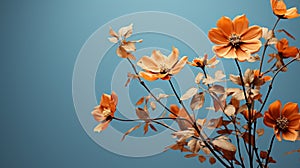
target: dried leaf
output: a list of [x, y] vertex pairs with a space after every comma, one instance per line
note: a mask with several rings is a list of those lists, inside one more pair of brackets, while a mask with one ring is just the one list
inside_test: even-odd
[[206, 155], [210, 155], [211, 151], [206, 147], [203, 147], [202, 150]]
[[229, 79], [234, 83], [238, 85], [242, 85], [240, 77], [238, 75], [234, 75], [230, 74]]
[[122, 47], [128, 52], [132, 51], [136, 51], [135, 43], [130, 41], [128, 42], [123, 42]]
[[135, 60], [136, 59], [135, 56], [128, 52], [121, 46], [119, 46], [116, 51], [116, 53], [119, 57], [124, 58], [128, 58], [132, 60]]
[[144, 102], [145, 98], [146, 97], [141, 97], [136, 103], [135, 105], [137, 106], [142, 104]]
[[183, 157], [187, 158], [190, 158], [198, 156], [198, 154], [193, 153], [191, 154], [187, 154]]
[[216, 78], [217, 82], [220, 82], [222, 79], [226, 77], [226, 76], [223, 72], [222, 70], [219, 70], [215, 72], [215, 80]]
[[205, 100], [205, 96], [203, 92], [201, 92], [196, 94], [195, 94], [192, 99], [190, 103], [190, 107], [194, 112], [194, 110], [198, 110], [198, 109], [202, 108]]
[[204, 74], [200, 72], [199, 72], [195, 78], [195, 82], [196, 84], [200, 84], [200, 83], [203, 78]]
[[136, 114], [140, 120], [141, 119], [142, 119], [146, 121], [146, 122], [150, 122], [149, 121], [148, 119], [151, 117], [149, 117], [149, 113], [143, 109], [141, 108], [137, 108], [136, 110]]
[[127, 135], [131, 133], [133, 131], [138, 129], [141, 125], [142, 124], [140, 124], [136, 125], [136, 126], [131, 128], [126, 132], [125, 133], [122, 138], [121, 141], [123, 141]]
[[223, 121], [223, 117], [219, 117], [221, 118], [211, 119], [209, 120], [207, 124], [207, 128], [209, 129], [213, 129], [218, 128], [222, 126], [222, 121], [223, 123], [222, 119]]
[[144, 125], [144, 135], [148, 132], [148, 128], [149, 124], [147, 121]]
[[260, 158], [265, 159], [267, 158], [268, 152], [266, 151], [260, 151]]
[[118, 39], [119, 38], [117, 33], [110, 27], [109, 34], [113, 37], [114, 37]]
[[189, 89], [188, 89], [185, 94], [182, 95], [180, 99], [181, 100], [186, 100], [190, 98], [195, 95], [198, 91], [198, 88], [193, 87]]
[[150, 105], [151, 109], [154, 111], [156, 108], [156, 103], [152, 101], [151, 100]]
[[227, 105], [224, 111], [226, 115], [230, 116], [234, 116], [235, 114], [236, 109], [235, 108], [234, 106], [229, 104], [230, 105]]
[[209, 160], [210, 164], [212, 165], [216, 163], [216, 159], [214, 157], [210, 157]]
[[218, 130], [217, 133], [223, 135], [230, 134], [234, 131], [232, 130], [224, 129], [222, 130]]
[[199, 155], [198, 160], [202, 163], [206, 161], [206, 157], [202, 155]]
[[300, 153], [300, 149], [296, 149], [298, 150], [294, 150], [287, 152], [285, 152], [285, 155], [289, 155], [297, 152]]
[[161, 99], [168, 98], [170, 95], [160, 93], [158, 96], [159, 101]]
[[213, 85], [213, 86], [209, 88], [209, 91], [213, 92], [217, 94], [224, 94], [225, 92], [225, 90], [223, 86], [219, 85]]
[[255, 54], [257, 55], [251, 56], [247, 59], [247, 61], [252, 63], [253, 62], [260, 61], [260, 59], [259, 55]]
[[257, 128], [256, 132], [258, 136], [262, 136], [264, 133], [264, 129], [262, 128], [258, 129]]
[[[254, 137], [252, 134], [250, 137], [251, 137], [249, 141], [249, 132], [248, 134], [248, 132], [244, 132], [242, 135], [242, 137], [245, 141], [245, 142], [249, 144], [250, 142], [251, 144], [252, 146], [254, 143]], [[250, 141], [250, 140], [251, 140], [252, 141]]]
[[189, 146], [191, 152], [196, 153], [198, 153], [200, 151], [201, 145], [200, 147], [200, 142], [199, 141], [195, 139], [191, 139], [188, 143], [187, 145]]
[[226, 140], [229, 138], [222, 136], [220, 137], [219, 137], [216, 139], [212, 141], [212, 144], [224, 150], [229, 151], [235, 152], [236, 150], [235, 144], [234, 146], [232, 143]]
[[153, 126], [155, 125], [149, 124], [150, 128], [154, 131], [157, 132], [157, 129]]

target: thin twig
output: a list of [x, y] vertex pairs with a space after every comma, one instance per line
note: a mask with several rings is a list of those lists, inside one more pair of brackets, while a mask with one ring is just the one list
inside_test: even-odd
[[274, 134], [271, 141], [267, 154], [266, 162], [265, 163], [265, 168], [267, 168], [268, 162], [269, 164], [269, 159], [273, 144], [275, 138], [275, 134]]

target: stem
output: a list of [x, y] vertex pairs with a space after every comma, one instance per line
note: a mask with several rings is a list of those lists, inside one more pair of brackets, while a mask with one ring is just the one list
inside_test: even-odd
[[269, 162], [269, 158], [272, 148], [275, 137], [275, 134], [274, 134], [271, 141], [268, 151], [266, 160], [265, 164], [265, 168], [267, 168], [267, 166]]
[[248, 136], [249, 140], [248, 147], [248, 153], [250, 165], [251, 168], [253, 168], [252, 154], [250, 153], [252, 153], [251, 148], [251, 121], [252, 117], [251, 108], [251, 104], [249, 104], [246, 92], [245, 84], [243, 78], [242, 72], [239, 64], [237, 59], [235, 59], [235, 62], [237, 66], [239, 73], [239, 74], [241, 81], [242, 86], [244, 95], [245, 97], [246, 104], [248, 108], [248, 114], [249, 118], [248, 123], [248, 132], [249, 130]]
[[243, 168], [245, 168], [244, 162], [242, 158], [240, 146], [240, 143], [239, 138], [237, 133], [238, 129], [235, 122], [234, 121], [234, 126], [236, 134], [235, 133], [236, 137], [237, 144], [238, 150], [238, 154]]
[[[269, 39], [265, 42], [262, 56], [262, 58], [260, 62], [259, 73], [259, 75], [262, 70], [263, 63], [266, 51], [267, 47], [268, 47], [268, 43], [270, 39]], [[272, 29], [273, 34], [276, 27], [280, 20], [279, 16], [275, 23]]]
[[161, 102], [151, 91], [147, 86], [144, 81], [142, 81], [137, 71], [135, 66], [129, 58], [127, 58], [127, 59], [131, 65], [134, 71], [137, 76], [137, 78], [142, 86], [147, 90], [147, 91], [155, 100], [157, 102], [166, 110], [175, 116], [176, 116], [178, 115], [174, 113]]
[[[202, 70], [206, 79], [207, 79], [207, 74], [205, 68], [205, 66], [199, 68], [203, 69]], [[208, 88], [210, 88], [210, 84], [207, 84]]]

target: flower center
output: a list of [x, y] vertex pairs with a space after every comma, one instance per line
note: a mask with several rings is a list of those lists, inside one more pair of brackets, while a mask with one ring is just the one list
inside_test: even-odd
[[282, 117], [282, 115], [280, 118], [276, 119], [276, 124], [279, 128], [280, 130], [284, 130], [288, 128], [288, 124], [289, 122], [287, 118], [286, 117]]
[[232, 34], [230, 38], [229, 39], [230, 43], [235, 47], [239, 46], [241, 42], [241, 40], [240, 36], [236, 35], [237, 34]]
[[160, 67], [160, 72], [161, 74], [165, 74], [169, 72], [170, 70], [165, 64], [161, 64]]

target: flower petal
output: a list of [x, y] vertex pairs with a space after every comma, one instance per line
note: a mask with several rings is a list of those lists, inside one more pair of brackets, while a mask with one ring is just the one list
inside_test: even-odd
[[160, 72], [160, 70], [158, 64], [151, 58], [147, 56], [143, 56], [137, 63], [137, 65], [141, 67], [142, 69], [153, 72]]
[[277, 1], [274, 3], [273, 10], [273, 11], [275, 14], [276, 15], [282, 16], [283, 15], [286, 13], [286, 6], [284, 2], [282, 1]]
[[240, 48], [236, 49], [236, 51], [237, 59], [242, 62], [243, 62], [250, 58], [251, 56], [250, 52], [246, 51], [244, 51]]
[[228, 40], [228, 36], [225, 35], [222, 30], [221, 30], [217, 28], [213, 28], [208, 32], [208, 36], [210, 40], [214, 43], [219, 45], [224, 44], [222, 45], [227, 44], [229, 43]]
[[223, 31], [224, 34], [228, 37], [232, 34], [233, 30], [233, 25], [231, 19], [225, 16], [222, 17], [222, 18], [218, 20], [217, 25], [218, 28]]
[[282, 132], [282, 135], [283, 139], [291, 141], [295, 141], [297, 139], [298, 135], [298, 133], [294, 130], [289, 130]]
[[225, 55], [222, 57], [227, 58], [233, 58], [233, 59], [237, 58], [236, 51], [235, 53], [236, 49], [232, 47], [231, 47], [230, 51]]
[[273, 118], [276, 119], [280, 117], [281, 104], [280, 100], [277, 100], [271, 104], [270, 105], [268, 111]]
[[178, 60], [179, 52], [179, 50], [177, 48], [173, 47], [172, 50], [171, 54], [168, 56], [166, 61], [167, 67], [171, 68], [172, 67], [173, 67]]
[[282, 56], [285, 57], [295, 57], [299, 52], [298, 48], [294, 47], [287, 47], [284, 51], [283, 49]]
[[158, 75], [153, 73], [141, 71], [140, 70], [139, 75], [146, 80], [151, 81], [157, 80], [158, 79]]
[[154, 61], [155, 59], [155, 61], [158, 65], [163, 64], [166, 62], [166, 57], [158, 50], [153, 50], [151, 57]]
[[294, 129], [295, 130], [299, 128], [300, 124], [300, 114], [295, 114], [291, 116], [290, 117], [288, 120], [289, 121], [288, 125], [288, 129]]
[[238, 16], [233, 20], [233, 24], [234, 30], [237, 35], [241, 35], [248, 30], [249, 22], [245, 15], [240, 15], [242, 16]]
[[241, 35], [241, 39], [242, 41], [246, 40], [245, 41], [254, 39], [258, 39], [261, 38], [262, 34], [262, 30], [261, 27], [257, 26], [251, 26], [251, 27]]
[[175, 75], [176, 74], [180, 72], [183, 67], [184, 67], [187, 62], [188, 58], [189, 57], [186, 56], [182, 57], [174, 67], [174, 68], [171, 69], [169, 74]]
[[226, 55], [231, 51], [229, 50], [233, 50], [232, 46], [230, 45], [222, 45], [218, 46], [213, 46], [213, 50], [216, 54], [217, 56], [222, 57]]
[[111, 120], [107, 120], [109, 121], [106, 121], [97, 125], [94, 129], [94, 132], [100, 132], [106, 129], [108, 126]]
[[289, 9], [288, 9], [285, 14], [285, 17], [289, 19], [291, 19], [295, 18], [300, 17], [300, 13], [299, 15], [296, 7], [294, 7]]
[[296, 103], [289, 102], [285, 104], [282, 111], [282, 115], [286, 117], [287, 118], [288, 118], [292, 115], [294, 114], [298, 114], [299, 112], [299, 108], [297, 103]]
[[277, 141], [282, 141], [280, 133], [281, 134], [280, 130], [279, 132], [278, 130], [276, 134], [275, 132], [276, 138], [279, 140]]
[[270, 113], [266, 112], [264, 115], [264, 120], [263, 121], [265, 125], [269, 127], [274, 128], [276, 124], [276, 122], [272, 116], [271, 117]]
[[262, 45], [260, 40], [250, 40], [252, 41], [242, 43], [240, 46], [240, 47], [242, 50], [250, 52], [252, 54], [256, 52], [258, 52]]

